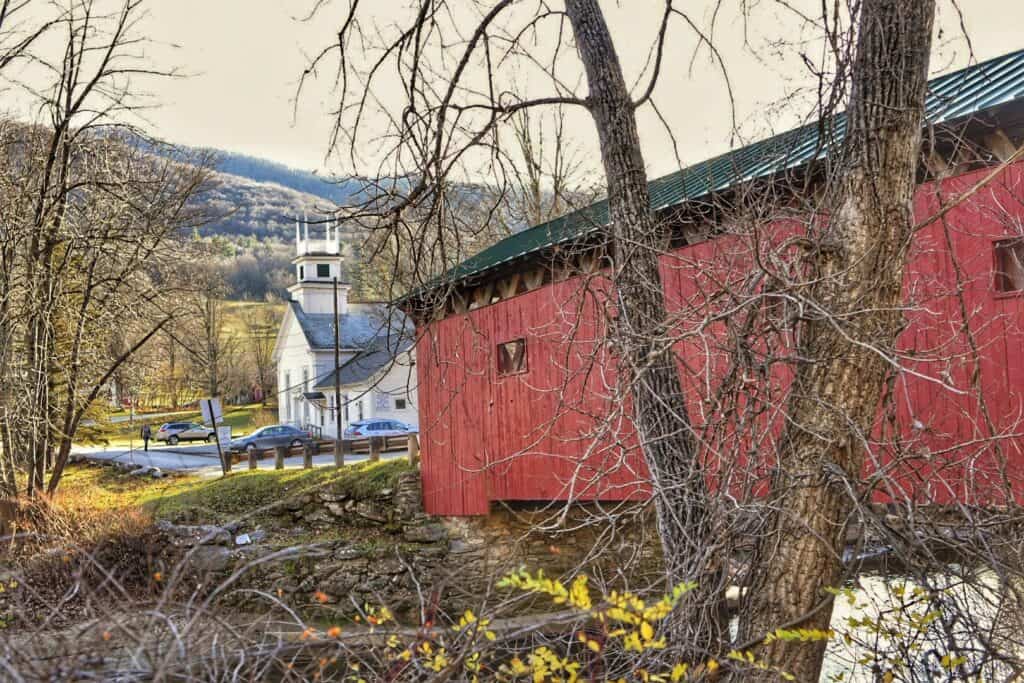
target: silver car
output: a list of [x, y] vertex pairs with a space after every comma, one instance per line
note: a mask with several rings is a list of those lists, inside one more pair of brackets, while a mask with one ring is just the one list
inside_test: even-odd
[[164, 441], [171, 445], [175, 445], [181, 441], [206, 441], [213, 442], [217, 439], [215, 429], [193, 422], [177, 422], [162, 424], [154, 436], [155, 441]]
[[374, 437], [404, 436], [418, 431], [416, 427], [397, 420], [376, 418], [378, 419], [366, 419], [351, 423], [344, 431], [344, 439], [358, 439]]

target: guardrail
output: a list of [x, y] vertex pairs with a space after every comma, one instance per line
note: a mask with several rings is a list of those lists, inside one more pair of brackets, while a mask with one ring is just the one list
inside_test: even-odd
[[[357, 439], [341, 439], [342, 462], [347, 455], [368, 453], [370, 462], [378, 461], [382, 453], [397, 451], [407, 451], [409, 460], [413, 465], [419, 462], [419, 445], [418, 434], [411, 433], [403, 436], [373, 437]], [[302, 446], [280, 446], [275, 448], [253, 450], [246, 455], [240, 454], [232, 454], [231, 461], [240, 462], [247, 457], [249, 470], [257, 470], [257, 461], [273, 453], [275, 460], [275, 469], [284, 469], [284, 459], [292, 452], [302, 453], [304, 457], [303, 468], [311, 469], [313, 456], [320, 453], [334, 453], [335, 441], [321, 439], [312, 441]], [[227, 469], [231, 470], [229, 461]]]

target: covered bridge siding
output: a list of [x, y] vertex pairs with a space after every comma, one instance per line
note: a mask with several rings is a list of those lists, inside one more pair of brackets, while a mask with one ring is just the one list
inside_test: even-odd
[[[449, 274], [450, 281], [465, 284], [443, 318], [421, 323], [418, 351], [424, 496], [428, 512], [449, 515], [483, 514], [497, 500], [615, 500], [644, 497], [645, 470], [629, 420], [628, 400], [615, 395], [614, 352], [603, 341], [605, 318], [611, 314], [600, 272], [586, 256], [575, 260], [577, 275], [551, 267], [563, 259], [555, 251], [579, 240], [601, 223], [603, 207], [596, 204], [574, 223], [571, 217], [510, 238]], [[892, 389], [891, 412], [879, 415], [869, 471], [887, 474], [873, 490], [875, 501], [912, 498], [938, 502], [1000, 503], [1010, 491], [1023, 491], [1024, 377], [1024, 304], [1014, 257], [1024, 255], [1011, 241], [1024, 233], [1024, 166], [1014, 163], [1001, 171], [993, 182], [917, 232], [910, 255], [905, 286], [908, 326], [898, 340], [901, 367]], [[676, 344], [690, 415], [702, 440], [705, 459], [719, 469], [719, 478], [739, 493], [756, 493], [776, 444], [788, 387], [787, 364], [778, 362], [760, 376], [731, 375], [725, 348], [731, 338], [723, 323], [705, 320], [750, 283], [755, 243], [749, 236], [724, 236], [674, 249], [661, 258], [664, 291], [682, 340]], [[921, 185], [914, 205], [919, 222], [990, 174], [994, 162], [1020, 140], [1019, 99], [1024, 96], [1024, 55], [1016, 53], [932, 83], [931, 122], [956, 124], [958, 133], [987, 142], [991, 155], [968, 166], [946, 166], [940, 172], [957, 174]], [[761, 144], [762, 152], [743, 150], [673, 176], [651, 182], [655, 208], [670, 207], [728, 186], [711, 172], [727, 157], [733, 178], [749, 179], [805, 165], [823, 152], [794, 132]], [[786, 350], [788, 330], [761, 336], [753, 355]], [[718, 403], [716, 390], [723, 380], [744, 384], [737, 405]], [[764, 231], [775, 245], [799, 228], [796, 223], [780, 223]], [[784, 145], [788, 153], [774, 167], [764, 162], [764, 145]], [[935, 92], [946, 92], [945, 108], [936, 113]], [[704, 178], [704, 186], [686, 187], [693, 177]], [[954, 156], [937, 144], [934, 155]], [[992, 87], [1002, 94], [985, 100]], [[776, 313], [786, 319], [784, 302]]]

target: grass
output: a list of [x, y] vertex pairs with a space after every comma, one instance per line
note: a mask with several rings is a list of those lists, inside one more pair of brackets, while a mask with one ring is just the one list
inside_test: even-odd
[[[138, 435], [143, 424], [149, 422], [155, 432], [162, 423], [170, 421], [187, 421], [202, 422], [201, 413], [195, 410], [176, 413], [172, 416], [148, 420], [145, 415], [136, 416], [134, 423], [125, 422], [81, 428], [79, 441], [88, 444], [103, 444], [116, 447], [126, 447], [133, 443], [138, 446], [141, 442]], [[266, 407], [261, 404], [246, 405], [226, 408], [224, 419], [225, 424], [230, 425], [234, 436], [244, 435], [259, 427], [277, 422], [278, 417], [276, 407]]]
[[235, 335], [243, 339], [248, 335], [247, 320], [265, 313], [269, 314], [267, 322], [272, 326], [275, 332], [284, 314], [286, 307], [286, 303], [273, 303], [254, 301], [224, 301], [224, 322], [226, 331], [230, 335]]
[[406, 460], [391, 460], [377, 463], [362, 463], [338, 469], [327, 467], [311, 469], [265, 470], [238, 472], [224, 478], [212, 479], [194, 476], [176, 477], [155, 480], [129, 476], [112, 468], [83, 465], [69, 467], [61, 486], [58, 501], [59, 506], [111, 512], [140, 510], [155, 517], [173, 519], [196, 515], [204, 522], [221, 523], [247, 516], [258, 518], [274, 514], [270, 507], [285, 500], [308, 493], [326, 491], [358, 499], [373, 498], [383, 490], [394, 488], [400, 475], [413, 469]]

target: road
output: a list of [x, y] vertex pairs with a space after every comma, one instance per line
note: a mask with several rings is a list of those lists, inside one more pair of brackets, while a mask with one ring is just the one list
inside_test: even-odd
[[[133, 449], [115, 448], [75, 448], [73, 454], [95, 462], [121, 462], [141, 466], [157, 467], [165, 471], [186, 472], [207, 476], [220, 476], [221, 467], [218, 459], [216, 445], [203, 443], [196, 445], [184, 445], [151, 447], [147, 453], [140, 448]], [[314, 455], [313, 462], [315, 467], [330, 465], [334, 464], [333, 453]], [[303, 459], [302, 454], [285, 458], [285, 467], [290, 469], [303, 467]], [[346, 457], [347, 464], [368, 461], [368, 454], [354, 454]], [[274, 457], [258, 460], [258, 469], [274, 469]], [[394, 451], [382, 454], [382, 459], [392, 459], [408, 456], [406, 451]], [[235, 471], [247, 469], [247, 463], [237, 463], [232, 466]]]

